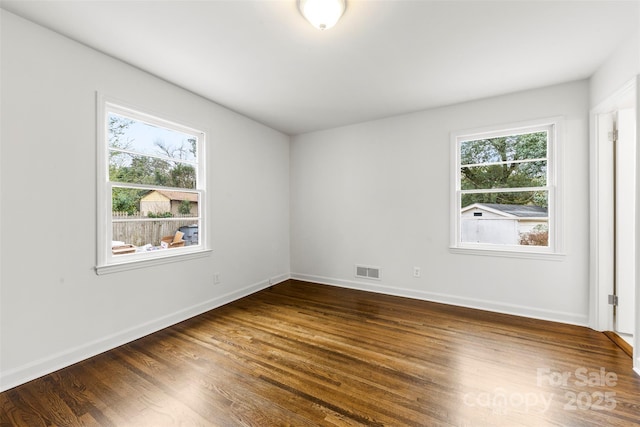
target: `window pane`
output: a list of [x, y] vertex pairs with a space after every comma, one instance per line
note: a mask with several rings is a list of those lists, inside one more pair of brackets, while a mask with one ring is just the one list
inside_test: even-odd
[[187, 218], [181, 219], [161, 218], [150, 220], [141, 220], [141, 215], [126, 216], [114, 215], [112, 224], [113, 238], [111, 249], [114, 255], [130, 253], [142, 253], [195, 245], [199, 245], [198, 232], [200, 222], [198, 218]]
[[[112, 213], [112, 253], [116, 254], [137, 252], [136, 253], [194, 245], [198, 244], [198, 233], [200, 221], [198, 215], [199, 193], [195, 192], [160, 190], [145, 190], [117, 187], [113, 187], [112, 196], [114, 209]], [[121, 206], [130, 209], [115, 209]], [[120, 249], [113, 250], [114, 245]]]
[[534, 187], [542, 187], [547, 185], [547, 160], [541, 161], [518, 163], [507, 163], [499, 165], [481, 166], [463, 166], [461, 169], [461, 190], [475, 189], [511, 188]]
[[137, 153], [164, 157], [170, 159], [177, 159], [185, 161], [195, 162], [197, 158], [197, 136], [163, 128], [132, 119], [113, 113], [109, 113], [108, 122], [108, 132], [109, 148], [136, 152]]
[[139, 184], [147, 184], [170, 187], [176, 187], [190, 189], [196, 189], [196, 170], [194, 166], [185, 163], [169, 160], [165, 160], [144, 156], [114, 151], [110, 151], [109, 168], [109, 181], [115, 182]]
[[533, 191], [531, 192], [512, 192], [465, 194], [461, 194], [460, 230], [461, 242], [466, 242], [505, 245], [522, 245], [549, 246], [548, 229], [548, 191]]
[[526, 134], [467, 141], [460, 142], [460, 155], [461, 165], [503, 162], [517, 160], [547, 158], [547, 131]]

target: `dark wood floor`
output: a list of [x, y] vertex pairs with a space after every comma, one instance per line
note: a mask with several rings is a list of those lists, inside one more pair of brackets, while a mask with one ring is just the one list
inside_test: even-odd
[[98, 425], [103, 426], [355, 426], [630, 426], [640, 424], [640, 378], [631, 370], [631, 359], [605, 336], [590, 329], [401, 298], [294, 281], [289, 281], [57, 372], [0, 394], [0, 426]]

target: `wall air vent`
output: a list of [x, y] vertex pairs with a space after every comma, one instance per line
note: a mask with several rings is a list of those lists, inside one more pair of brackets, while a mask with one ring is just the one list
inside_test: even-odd
[[355, 265], [355, 276], [359, 278], [363, 278], [370, 279], [380, 280], [381, 276], [381, 271], [379, 267], [364, 266], [360, 265]]

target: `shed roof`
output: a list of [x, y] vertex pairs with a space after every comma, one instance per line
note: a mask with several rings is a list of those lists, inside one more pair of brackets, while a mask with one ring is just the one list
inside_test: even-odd
[[548, 217], [548, 209], [544, 207], [532, 205], [499, 204], [492, 203], [475, 203], [462, 209], [464, 211], [474, 208], [486, 208], [518, 217], [534, 218], [535, 217], [544, 218]]
[[186, 200], [192, 202], [197, 202], [198, 198], [197, 193], [187, 192], [176, 191], [162, 190], [156, 190], [152, 191], [164, 196], [173, 201], [184, 201]]

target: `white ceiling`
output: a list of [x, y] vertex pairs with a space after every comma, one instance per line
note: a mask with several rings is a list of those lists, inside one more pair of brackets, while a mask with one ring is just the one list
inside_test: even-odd
[[614, 49], [640, 25], [640, 1], [633, 1], [453, 0], [349, 0], [345, 14], [335, 28], [322, 32], [310, 26], [298, 12], [295, 0], [103, 1], [23, 1], [1, 0], [3, 8], [131, 64], [287, 134], [297, 134], [589, 77]]

